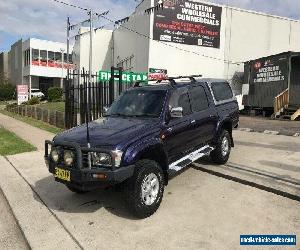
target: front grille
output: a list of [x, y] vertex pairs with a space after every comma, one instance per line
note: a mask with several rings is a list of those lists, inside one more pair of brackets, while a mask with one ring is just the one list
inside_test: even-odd
[[82, 152], [82, 168], [88, 168], [89, 167], [88, 160], [88, 152]]

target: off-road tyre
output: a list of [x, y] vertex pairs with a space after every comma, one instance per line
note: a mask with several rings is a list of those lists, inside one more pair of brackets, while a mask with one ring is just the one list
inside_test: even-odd
[[[139, 160], [135, 165], [135, 170], [134, 174], [131, 178], [126, 181], [125, 189], [125, 193], [129, 207], [136, 217], [141, 219], [146, 218], [152, 215], [159, 207], [163, 197], [164, 189], [164, 175], [162, 170], [158, 163], [154, 161], [150, 160]], [[157, 196], [153, 195], [151, 199], [151, 194], [156, 193], [155, 191], [145, 198], [145, 193], [146, 187], [150, 187], [147, 184], [150, 177], [150, 180], [152, 176], [153, 177], [152, 181], [153, 185], [153, 190], [157, 190]], [[146, 204], [150, 200], [154, 200], [152, 204]], [[158, 187], [154, 184], [156, 183], [159, 185]]]
[[[223, 130], [220, 135], [218, 139], [216, 144], [216, 148], [211, 152], [210, 156], [212, 161], [217, 164], [225, 164], [228, 160], [230, 155], [231, 149], [231, 137], [228, 131], [227, 130]], [[227, 144], [227, 148], [226, 153], [225, 155], [224, 146], [226, 149], [226, 142]]]

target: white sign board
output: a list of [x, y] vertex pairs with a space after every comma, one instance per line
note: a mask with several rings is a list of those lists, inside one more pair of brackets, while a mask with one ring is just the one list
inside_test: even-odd
[[28, 101], [28, 86], [26, 85], [17, 85], [17, 97], [18, 105], [22, 104], [24, 102]]

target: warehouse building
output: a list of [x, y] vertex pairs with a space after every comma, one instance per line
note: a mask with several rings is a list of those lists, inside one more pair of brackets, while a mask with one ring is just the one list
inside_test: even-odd
[[58, 86], [63, 87], [63, 79], [66, 78], [68, 68], [73, 69], [72, 59], [70, 55], [68, 64], [66, 49], [66, 44], [50, 41], [32, 38], [31, 38], [24, 41], [21, 39], [12, 45], [9, 52], [4, 52], [0, 54], [0, 72], [8, 78], [11, 84], [16, 85], [25, 84], [29, 86], [29, 89], [39, 89], [46, 95], [49, 87]]
[[[218, 77], [230, 80], [244, 71], [244, 62], [249, 60], [287, 51], [300, 51], [300, 21], [237, 8], [219, 5], [200, 1], [180, 0], [164, 0], [164, 8], [156, 10], [149, 14], [145, 14], [145, 10], [157, 5], [158, 0], [143, 0], [138, 5], [132, 15], [122, 23], [118, 25], [114, 32], [109, 32], [105, 30], [99, 30], [94, 34], [93, 71], [109, 70], [111, 65], [122, 67], [124, 71], [142, 72], [147, 73], [151, 72], [150, 77], [158, 73], [166, 73], [171, 76], [194, 74], [201, 74], [205, 77]], [[80, 54], [80, 67], [88, 67], [88, 49], [89, 33], [75, 42], [75, 53]], [[81, 48], [85, 47], [87, 49], [79, 51], [76, 43], [81, 43]]]

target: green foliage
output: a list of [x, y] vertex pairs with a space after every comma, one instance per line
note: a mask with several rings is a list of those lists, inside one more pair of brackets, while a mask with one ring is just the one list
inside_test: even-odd
[[31, 117], [21, 116], [21, 115], [6, 111], [7, 110], [0, 110], [0, 113], [11, 117], [35, 127], [42, 129], [51, 133], [57, 134], [63, 131], [63, 129], [58, 128], [42, 121], [38, 120], [35, 119]]
[[40, 99], [37, 97], [33, 97], [25, 103], [28, 105], [35, 105], [40, 103]]
[[33, 151], [37, 149], [36, 148], [27, 142], [23, 140], [11, 132], [2, 128], [0, 128], [0, 155], [10, 155]]
[[52, 87], [48, 89], [48, 100], [51, 102], [57, 102], [62, 100], [63, 94], [63, 89], [58, 87]]
[[15, 90], [16, 90], [15, 86], [14, 86], [10, 84], [1, 84], [0, 87], [0, 101], [5, 101], [14, 99], [15, 95]]

